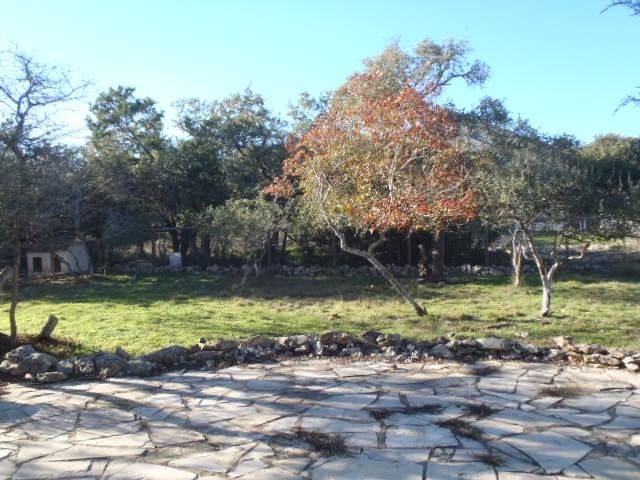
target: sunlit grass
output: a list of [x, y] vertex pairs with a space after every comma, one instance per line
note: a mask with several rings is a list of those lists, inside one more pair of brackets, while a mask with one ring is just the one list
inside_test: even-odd
[[[418, 317], [382, 280], [365, 277], [345, 278], [264, 276], [250, 281], [244, 288], [238, 288], [239, 277], [204, 274], [170, 274], [133, 277], [116, 276], [58, 280], [29, 285], [24, 288], [18, 312], [19, 326], [23, 333], [37, 333], [49, 314], [55, 314], [62, 320], [55, 334], [78, 341], [77, 351], [113, 350], [117, 345], [137, 354], [172, 344], [192, 345], [201, 338], [246, 337], [259, 334], [282, 335], [297, 333], [316, 333], [331, 329], [359, 333], [368, 330], [399, 333], [419, 339], [427, 339], [450, 333], [473, 336], [497, 335], [511, 337], [526, 332], [529, 340], [547, 344], [555, 335], [573, 335], [577, 341], [640, 349], [640, 282], [628, 272], [618, 277], [561, 275], [555, 287], [554, 316], [551, 322], [542, 324], [538, 316], [540, 293], [536, 277], [531, 276], [526, 287], [514, 290], [507, 277], [465, 278], [454, 284], [412, 284], [412, 290], [429, 311], [428, 317]], [[1, 297], [0, 316], [8, 318], [7, 296]]]

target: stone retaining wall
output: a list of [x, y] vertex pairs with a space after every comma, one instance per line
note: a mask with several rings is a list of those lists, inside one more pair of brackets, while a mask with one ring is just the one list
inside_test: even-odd
[[148, 376], [176, 368], [214, 369], [237, 364], [272, 361], [293, 357], [340, 357], [358, 359], [364, 357], [381, 357], [398, 362], [432, 361], [449, 360], [470, 363], [483, 359], [565, 362], [611, 368], [624, 368], [634, 372], [640, 370], [640, 353], [607, 349], [598, 345], [586, 344], [575, 345], [570, 337], [557, 337], [553, 348], [541, 347], [522, 341], [493, 337], [474, 339], [439, 337], [432, 341], [415, 341], [398, 335], [369, 331], [357, 336], [337, 331], [330, 331], [320, 335], [295, 335], [280, 337], [257, 336], [246, 340], [228, 340], [208, 341], [204, 339], [192, 347], [172, 346], [135, 358], [119, 347], [115, 352], [100, 352], [92, 355], [61, 359], [37, 351], [30, 345], [22, 346], [7, 353], [0, 365], [0, 372], [22, 379], [42, 383], [62, 381], [72, 377], [101, 378], [129, 375], [134, 376]]

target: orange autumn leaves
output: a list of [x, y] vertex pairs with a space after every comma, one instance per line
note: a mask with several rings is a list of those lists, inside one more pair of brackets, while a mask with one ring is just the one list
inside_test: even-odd
[[278, 178], [266, 189], [266, 193], [280, 197], [291, 197], [299, 192], [322, 209], [330, 222], [345, 220], [352, 226], [378, 232], [443, 229], [449, 224], [469, 221], [477, 216], [476, 196], [467, 184], [465, 158], [458, 147], [460, 132], [453, 115], [412, 86], [406, 85], [398, 90], [385, 86], [383, 76], [370, 72], [354, 76], [334, 95], [329, 110], [318, 118], [313, 127], [299, 138], [290, 140], [290, 155], [284, 166], [284, 175]]

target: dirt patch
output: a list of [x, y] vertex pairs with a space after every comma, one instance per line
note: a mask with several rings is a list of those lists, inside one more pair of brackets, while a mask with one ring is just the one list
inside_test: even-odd
[[77, 354], [83, 350], [83, 345], [80, 343], [74, 340], [66, 338], [58, 338], [43, 339], [38, 336], [39, 335], [27, 334], [18, 336], [18, 345], [23, 345], [30, 344], [37, 350], [41, 352], [47, 353], [60, 358], [67, 358]]

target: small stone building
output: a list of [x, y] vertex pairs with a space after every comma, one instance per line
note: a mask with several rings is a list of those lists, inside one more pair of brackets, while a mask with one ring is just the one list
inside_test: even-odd
[[61, 275], [73, 273], [92, 273], [93, 268], [89, 251], [85, 242], [81, 241], [74, 241], [67, 245], [56, 247], [55, 249], [47, 251], [42, 248], [34, 247], [26, 252], [27, 273], [29, 277], [52, 275]]

